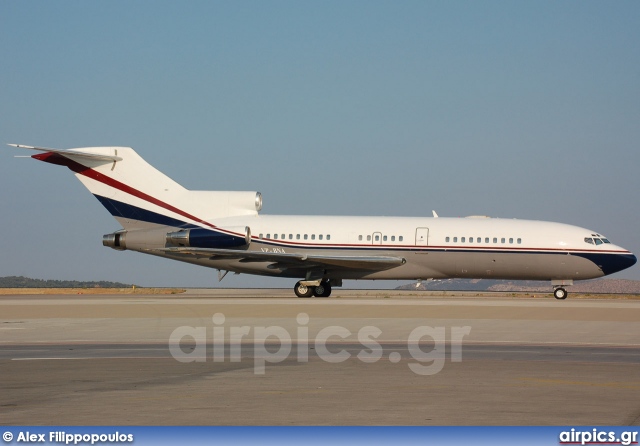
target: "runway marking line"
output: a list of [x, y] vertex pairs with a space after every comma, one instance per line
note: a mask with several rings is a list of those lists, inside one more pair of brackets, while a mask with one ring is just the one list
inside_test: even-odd
[[29, 361], [52, 360], [84, 360], [117, 359], [173, 359], [167, 356], [158, 357], [146, 356], [142, 357], [120, 356], [112, 356], [110, 357], [54, 357], [32, 358], [11, 358], [12, 361]]
[[566, 385], [577, 386], [600, 387], [640, 390], [640, 382], [636, 384], [632, 383], [609, 382], [601, 383], [586, 381], [576, 381], [557, 379], [531, 378], [518, 378], [522, 381], [531, 382], [535, 384], [546, 385], [546, 384], [553, 385], [568, 386]]

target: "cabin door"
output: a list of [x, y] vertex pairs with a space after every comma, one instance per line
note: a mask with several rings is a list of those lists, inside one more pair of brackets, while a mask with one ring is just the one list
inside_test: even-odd
[[427, 228], [416, 228], [415, 245], [420, 246], [427, 246], [428, 244], [429, 229]]

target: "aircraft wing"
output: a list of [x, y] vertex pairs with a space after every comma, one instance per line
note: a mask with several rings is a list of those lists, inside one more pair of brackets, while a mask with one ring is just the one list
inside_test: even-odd
[[404, 258], [389, 256], [344, 256], [320, 255], [293, 253], [285, 253], [263, 252], [223, 249], [198, 248], [176, 247], [151, 250], [149, 251], [162, 251], [168, 254], [190, 255], [215, 259], [219, 258], [238, 259], [243, 262], [270, 262], [294, 267], [305, 268], [317, 266], [324, 266], [371, 270], [384, 270], [394, 268], [407, 262]]
[[77, 149], [65, 150], [31, 146], [16, 144], [7, 144], [10, 146], [19, 148], [28, 149], [44, 152], [49, 152], [58, 154], [70, 158], [90, 159], [93, 160], [109, 162], [122, 160], [122, 158], [114, 155], [101, 154], [84, 151]]

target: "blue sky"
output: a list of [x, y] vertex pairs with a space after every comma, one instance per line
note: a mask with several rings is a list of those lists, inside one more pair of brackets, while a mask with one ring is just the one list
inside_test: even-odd
[[[265, 214], [386, 215], [430, 216], [433, 208], [442, 216], [484, 215], [557, 221], [594, 229], [637, 254], [640, 250], [638, 195], [640, 188], [640, 3], [632, 1], [606, 2], [487, 2], [289, 1], [195, 2], [0, 2], [0, 142], [63, 148], [106, 145], [132, 146], [150, 163], [190, 189], [262, 191]], [[133, 253], [121, 253], [101, 247], [101, 236], [119, 226], [67, 170], [26, 159], [13, 159], [20, 151], [6, 146], [0, 164], [2, 182], [0, 223], [6, 232], [0, 243], [0, 275], [25, 275], [42, 278], [119, 280], [149, 286], [217, 286], [216, 271]], [[291, 281], [237, 276], [221, 282], [226, 286], [291, 286]], [[640, 279], [639, 266], [613, 277]]]

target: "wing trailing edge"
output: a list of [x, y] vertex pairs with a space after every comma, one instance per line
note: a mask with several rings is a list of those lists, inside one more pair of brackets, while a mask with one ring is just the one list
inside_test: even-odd
[[153, 249], [149, 251], [161, 251], [168, 254], [185, 255], [191, 255], [200, 257], [236, 259], [246, 262], [272, 262], [293, 265], [297, 267], [307, 267], [319, 265], [325, 266], [378, 271], [394, 268], [407, 262], [405, 258], [390, 256], [339, 256], [292, 253], [284, 253], [262, 252], [227, 249], [201, 248], [188, 248], [179, 247], [173, 248]]

